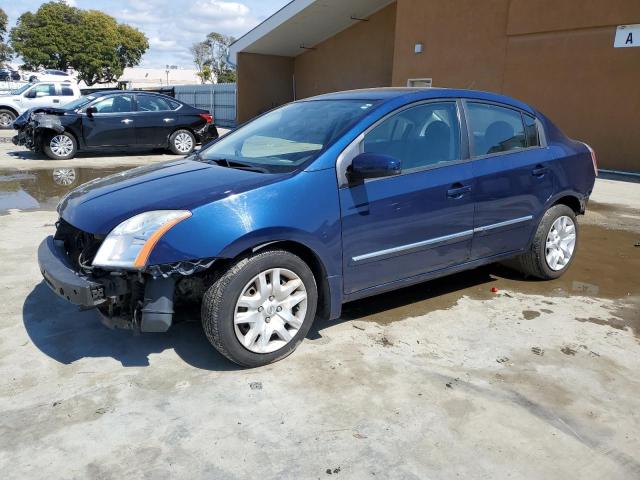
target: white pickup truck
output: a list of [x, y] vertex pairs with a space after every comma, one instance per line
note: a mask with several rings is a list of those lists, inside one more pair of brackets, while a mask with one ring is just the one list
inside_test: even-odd
[[0, 129], [6, 129], [11, 128], [14, 120], [25, 111], [32, 108], [41, 107], [61, 107], [67, 103], [80, 97], [81, 95], [79, 88], [74, 82], [54, 82], [44, 81], [31, 84], [26, 84], [19, 88], [9, 93], [0, 95]]

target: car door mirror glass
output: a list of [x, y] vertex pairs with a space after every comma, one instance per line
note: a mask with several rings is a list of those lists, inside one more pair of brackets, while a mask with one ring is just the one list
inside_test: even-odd
[[389, 155], [374, 153], [361, 153], [354, 158], [348, 171], [349, 177], [352, 181], [359, 181], [368, 178], [378, 178], [399, 175], [401, 174], [401, 161]]
[[85, 113], [86, 113], [88, 117], [92, 117], [95, 112], [96, 112], [96, 108], [94, 106], [90, 106], [86, 108]]

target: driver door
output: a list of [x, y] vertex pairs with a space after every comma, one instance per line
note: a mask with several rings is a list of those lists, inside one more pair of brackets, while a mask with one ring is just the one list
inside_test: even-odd
[[126, 147], [135, 145], [135, 109], [135, 103], [132, 95], [122, 93], [100, 98], [90, 105], [96, 110], [90, 115], [85, 113], [82, 118], [83, 134], [86, 145], [90, 147]]
[[453, 100], [424, 103], [406, 108], [387, 118], [365, 134], [359, 146], [360, 151], [389, 155], [401, 161], [402, 174], [398, 176], [369, 179], [360, 183], [343, 185], [339, 192], [342, 216], [344, 293], [349, 294], [446, 268], [469, 260], [473, 232], [474, 206], [472, 191], [473, 179], [471, 165], [461, 147], [461, 132], [457, 103]]

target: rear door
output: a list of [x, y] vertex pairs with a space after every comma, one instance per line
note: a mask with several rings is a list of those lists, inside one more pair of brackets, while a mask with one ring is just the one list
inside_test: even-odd
[[537, 122], [529, 114], [502, 104], [487, 103], [468, 100], [464, 102], [473, 158], [472, 166], [475, 179], [475, 199], [476, 205], [471, 258], [477, 259], [519, 250], [525, 248], [545, 206], [553, 191], [553, 177], [549, 165], [552, 159], [549, 151], [541, 145]]
[[82, 119], [83, 133], [86, 145], [90, 147], [99, 147], [108, 146], [123, 147], [135, 145], [135, 103], [132, 95], [123, 93], [102, 97], [90, 105], [96, 109], [92, 116], [84, 114]]
[[137, 102], [138, 110], [136, 114], [136, 144], [143, 146], [166, 146], [170, 135], [178, 126], [179, 117], [176, 111], [180, 104], [160, 96], [145, 94], [137, 94]]
[[[421, 103], [404, 109], [388, 117], [368, 132], [358, 146], [359, 151], [386, 154], [399, 159], [402, 164], [402, 175], [368, 180], [362, 183], [342, 185], [339, 193], [342, 219], [344, 290], [348, 294], [466, 262], [470, 253], [474, 212], [471, 165], [461, 144], [459, 113], [456, 100]], [[339, 171], [345, 167], [338, 165]]]

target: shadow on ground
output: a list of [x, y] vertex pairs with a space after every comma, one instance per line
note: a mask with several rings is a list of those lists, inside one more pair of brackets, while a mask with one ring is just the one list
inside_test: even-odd
[[44, 283], [39, 283], [27, 297], [23, 306], [23, 321], [27, 332], [34, 345], [51, 358], [63, 364], [70, 364], [82, 358], [112, 357], [126, 367], [149, 365], [149, 356], [171, 348], [187, 363], [197, 368], [217, 371], [234, 370], [239, 368], [220, 355], [210, 344], [204, 334], [200, 322], [183, 322], [175, 324], [167, 333], [134, 335], [130, 330], [110, 330], [101, 323], [96, 312], [92, 310], [80, 311], [74, 306], [56, 296]]

